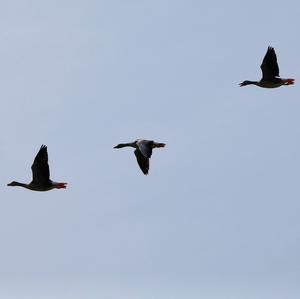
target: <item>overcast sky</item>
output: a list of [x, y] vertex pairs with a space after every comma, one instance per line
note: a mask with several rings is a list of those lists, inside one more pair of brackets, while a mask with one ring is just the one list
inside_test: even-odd
[[[56, 1], [11, 0], [0, 2], [0, 100], [1, 160], [0, 183], [0, 297], [7, 299], [167, 299], [296, 299], [300, 298], [300, 198], [299, 179], [300, 154], [299, 43], [300, 9], [298, 1], [218, 1], [164, 0]], [[68, 182], [68, 188], [41, 193], [5, 185], [11, 181], [30, 182], [32, 162], [42, 143], [47, 145], [52, 180]], [[269, 44], [275, 48], [282, 78], [296, 78], [296, 85], [267, 90], [253, 86], [241, 88], [237, 84], [245, 79], [258, 80], [261, 76], [260, 65]], [[167, 143], [166, 148], [153, 150], [149, 176], [144, 176], [136, 163], [133, 149], [116, 150], [112, 147], [121, 142], [129, 142], [141, 137]]]

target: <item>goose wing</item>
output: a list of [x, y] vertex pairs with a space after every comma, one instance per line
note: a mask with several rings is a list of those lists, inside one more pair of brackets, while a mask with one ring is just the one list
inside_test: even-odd
[[135, 155], [139, 166], [142, 171], [145, 175], [147, 175], [149, 171], [149, 158], [147, 157], [137, 148], [134, 152]]
[[261, 65], [262, 75], [263, 73], [263, 79], [267, 80], [272, 79], [273, 79], [278, 76], [279, 76], [279, 69], [277, 61], [277, 57], [275, 51], [273, 47], [268, 47], [268, 49]]
[[48, 158], [47, 147], [48, 146], [42, 145], [40, 149], [35, 158], [31, 168], [33, 177], [33, 182], [37, 184], [44, 184], [49, 182], [50, 176], [50, 172], [48, 162]]
[[145, 140], [140, 140], [137, 144], [138, 148], [143, 155], [148, 158], [151, 158], [153, 145], [153, 141]]

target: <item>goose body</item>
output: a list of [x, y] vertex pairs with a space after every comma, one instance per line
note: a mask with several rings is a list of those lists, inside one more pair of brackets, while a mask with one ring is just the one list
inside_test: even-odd
[[114, 148], [132, 147], [135, 148], [134, 154], [135, 154], [137, 161], [138, 164], [140, 168], [145, 175], [147, 175], [149, 171], [149, 161], [151, 157], [152, 153], [152, 149], [155, 148], [165, 147], [165, 143], [161, 143], [155, 142], [152, 140], [141, 139], [137, 139], [136, 141], [128, 143], [122, 143], [115, 146]]
[[54, 189], [65, 189], [67, 184], [68, 183], [53, 182], [50, 178], [50, 172], [48, 162], [48, 157], [47, 146], [42, 145], [40, 149], [35, 158], [31, 168], [32, 172], [33, 179], [29, 184], [21, 183], [14, 181], [6, 185], [9, 186], [16, 186], [23, 187], [30, 190], [35, 191], [48, 191]]
[[279, 78], [279, 69], [277, 61], [277, 57], [274, 48], [270, 47], [269, 46], [266, 53], [261, 65], [262, 75], [262, 79], [259, 81], [254, 81], [246, 80], [239, 84], [241, 87], [249, 85], [255, 85], [264, 88], [276, 88], [285, 85], [293, 85], [295, 80], [291, 78], [287, 79]]

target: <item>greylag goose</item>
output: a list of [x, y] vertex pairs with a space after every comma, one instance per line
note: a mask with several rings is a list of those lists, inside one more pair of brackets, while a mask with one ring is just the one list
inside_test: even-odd
[[54, 182], [50, 180], [50, 173], [49, 169], [48, 160], [47, 146], [42, 145], [40, 149], [35, 158], [31, 168], [32, 172], [33, 179], [29, 184], [21, 183], [14, 181], [6, 185], [9, 186], [18, 186], [26, 188], [35, 191], [48, 191], [52, 189], [65, 189], [67, 184], [68, 183], [64, 183]]
[[130, 143], [122, 143], [115, 146], [114, 148], [132, 147], [135, 148], [134, 154], [135, 154], [138, 164], [140, 168], [145, 175], [147, 175], [149, 171], [149, 160], [151, 157], [152, 153], [152, 149], [155, 148], [165, 147], [165, 144], [152, 141], [152, 140], [139, 139], [135, 141]]
[[293, 85], [295, 80], [295, 79], [288, 78], [290, 79], [285, 79], [279, 78], [279, 69], [277, 61], [277, 59], [275, 51], [273, 47], [268, 47], [268, 49], [261, 65], [262, 75], [262, 79], [259, 81], [252, 81], [246, 80], [239, 84], [242, 88], [242, 86], [250, 85], [254, 85], [265, 88], [274, 88], [279, 87], [283, 85]]

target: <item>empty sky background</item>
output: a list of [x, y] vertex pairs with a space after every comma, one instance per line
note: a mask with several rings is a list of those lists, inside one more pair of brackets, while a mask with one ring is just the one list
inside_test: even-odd
[[[113, 299], [199, 299], [296, 299], [300, 298], [300, 222], [299, 218], [300, 134], [300, 80], [299, 1], [194, 1], [184, 0], [37, 1], [8, 0], [0, 2], [0, 101], [1, 159], [0, 184], [0, 297], [8, 299], [94, 299], [98, 298]], [[41, 193], [6, 186], [12, 179], [28, 183], [31, 179], [31, 164], [41, 144], [47, 144], [52, 179], [69, 183], [67, 189]], [[296, 78], [296, 85], [269, 90], [252, 86], [239, 88], [238, 83], [246, 79], [255, 80], [261, 77], [260, 65], [269, 44], [275, 48], [282, 78]], [[138, 167], [132, 149], [114, 150], [113, 146], [121, 142], [129, 142], [141, 137], [167, 143], [167, 148], [155, 150], [151, 160], [149, 176], [144, 176]]]

